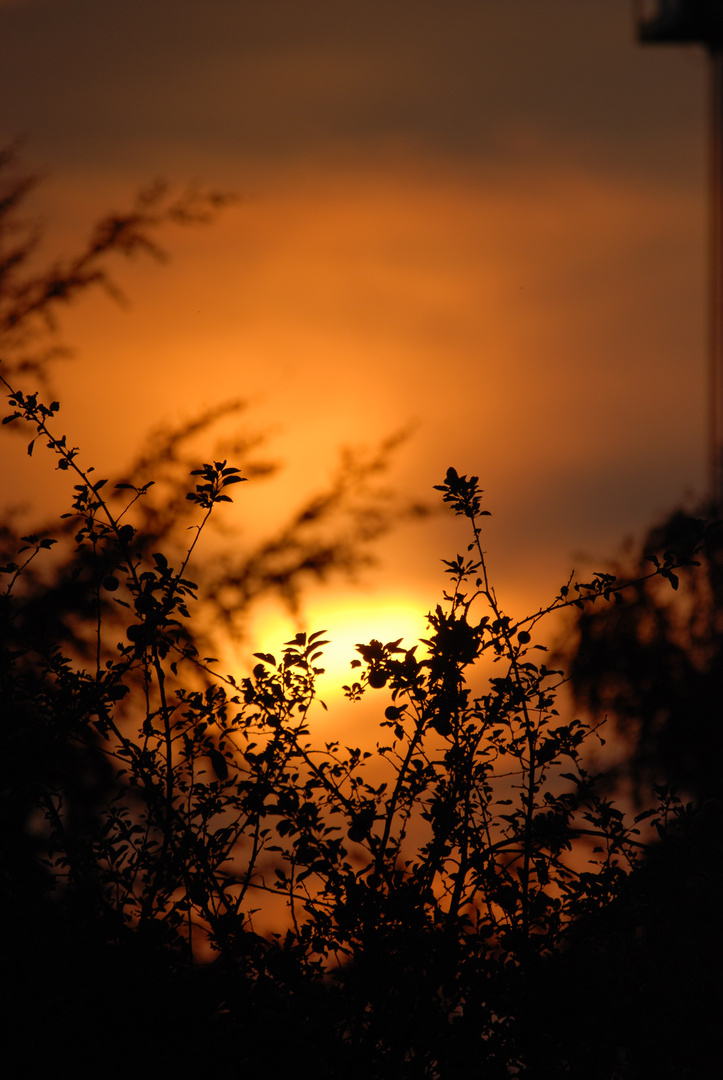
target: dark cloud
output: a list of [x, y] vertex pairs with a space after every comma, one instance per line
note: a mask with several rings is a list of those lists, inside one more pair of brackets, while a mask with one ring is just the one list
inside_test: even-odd
[[629, 0], [590, 4], [574, 0], [399, 0], [341, 4], [335, 0], [268, 0], [264, 5], [248, 0], [63, 0], [34, 0], [2, 9], [0, 60], [3, 81], [0, 125], [7, 136], [23, 130], [56, 161], [117, 162], [157, 150], [159, 158], [175, 142], [209, 154], [230, 152], [275, 160], [339, 144], [349, 156], [373, 154], [376, 143], [411, 142], [430, 152], [497, 160], [530, 152], [520, 133], [534, 136], [551, 152], [572, 155], [597, 168], [610, 168], [616, 155], [625, 157], [627, 169], [683, 169], [704, 121], [697, 97], [703, 81], [681, 61], [680, 50], [641, 50], [634, 42]]

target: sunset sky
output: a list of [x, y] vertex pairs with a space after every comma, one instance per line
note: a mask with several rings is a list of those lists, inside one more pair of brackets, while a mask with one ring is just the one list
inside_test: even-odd
[[[390, 479], [409, 494], [426, 498], [449, 466], [479, 475], [487, 494], [489, 560], [502, 602], [540, 604], [588, 556], [600, 563], [669, 508], [703, 493], [705, 481], [706, 57], [698, 48], [644, 48], [635, 44], [630, 0], [303, 0], [0, 0], [0, 138], [24, 137], [24, 164], [46, 176], [36, 204], [48, 223], [48, 253], [72, 251], [101, 212], [128, 204], [135, 189], [155, 177], [200, 182], [238, 193], [240, 201], [211, 228], [167, 235], [171, 264], [120, 266], [118, 276], [133, 305], [122, 311], [100, 295], [72, 310], [62, 331], [78, 355], [57, 377], [65, 427], [95, 467], [121, 468], [148, 427], [233, 395], [254, 399], [254, 425], [274, 430], [273, 451], [288, 464], [265, 504], [270, 514], [326, 481], [340, 445], [370, 444], [403, 425], [417, 425]], [[338, 594], [331, 607], [428, 609], [442, 585], [439, 560], [463, 548], [458, 522], [445, 519], [403, 530], [403, 544], [387, 543], [361, 597]], [[23, 487], [38, 480], [42, 465], [19, 460], [18, 441], [5, 438], [0, 451]], [[312, 601], [320, 613], [330, 610], [329, 596]]]

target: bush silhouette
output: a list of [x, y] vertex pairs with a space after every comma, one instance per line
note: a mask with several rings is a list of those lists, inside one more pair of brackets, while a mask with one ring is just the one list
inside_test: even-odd
[[[358, 1077], [660, 1076], [712, 1067], [716, 1051], [709, 1021], [716, 925], [707, 855], [717, 824], [661, 789], [659, 801], [628, 818], [586, 770], [585, 753], [598, 728], [558, 715], [554, 699], [565, 675], [550, 664], [540, 629], [552, 612], [612, 603], [643, 581], [672, 581], [696, 556], [696, 546], [666, 555], [632, 583], [601, 572], [587, 582], [568, 582], [547, 607], [518, 620], [505, 613], [489, 577], [482, 541], [482, 494], [478, 479], [450, 468], [436, 490], [465, 527], [464, 552], [444, 561], [446, 584], [422, 642], [360, 641], [345, 694], [368, 709], [377, 734], [363, 747], [317, 737], [311, 725], [326, 642], [322, 632], [299, 633], [273, 654], [257, 652], [248, 674], [233, 678], [205, 653], [204, 604], [197, 553], [221, 504], [243, 496], [248, 468], [221, 456], [194, 464], [170, 516], [152, 504], [152, 479], [100, 480], [58, 426], [58, 403], [6, 376], [7, 425], [29, 434], [28, 450], [47, 451], [75, 480], [72, 506], [59, 529], [4, 537], [1, 651], [4, 959], [13, 994], [7, 1015], [15, 1048], [22, 1042], [32, 1067], [61, 1063], [88, 1070], [110, 1056], [123, 1068], [194, 1070], [211, 1065]], [[293, 596], [309, 566], [303, 511], [277, 543], [256, 554], [257, 579]], [[330, 544], [325, 567], [342, 566], [359, 548]], [[194, 527], [184, 550], [173, 535], [173, 514]], [[343, 484], [315, 516], [318, 523], [345, 501]], [[697, 925], [689, 929], [680, 909], [693, 898]], [[677, 1045], [684, 1025], [692, 1025], [696, 1047]], [[661, 1004], [674, 1041], [656, 1023]], [[401, 502], [385, 517], [385, 525], [410, 508]], [[292, 552], [282, 573], [274, 561]], [[362, 539], [376, 536], [378, 517]]]

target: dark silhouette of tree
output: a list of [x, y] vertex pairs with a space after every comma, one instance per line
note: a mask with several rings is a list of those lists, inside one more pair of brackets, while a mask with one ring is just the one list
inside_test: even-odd
[[[705, 517], [677, 511], [647, 533], [642, 545], [611, 568], [617, 576], [640, 580], [613, 604], [577, 611], [565, 656], [576, 701], [598, 719], [608, 715], [619, 735], [626, 741], [630, 751], [612, 781], [622, 780], [621, 772], [630, 779], [639, 798], [654, 785], [670, 784], [702, 803], [709, 798], [723, 799], [723, 782], [719, 765], [723, 751], [723, 529], [705, 526]], [[667, 552], [686, 559], [698, 548], [696, 559], [672, 575], [673, 591], [662, 587], [658, 578], [643, 579], [644, 567], [663, 563]]]
[[[635, 581], [611, 603], [598, 603], [574, 611], [574, 621], [558, 660], [567, 668], [577, 705], [597, 721], [606, 717], [627, 749], [621, 763], [608, 770], [602, 782], [609, 792], [631, 792], [640, 806], [656, 795], [668, 801], [676, 791], [686, 801], [685, 810], [648, 845], [647, 852], [623, 893], [604, 918], [584, 923], [586, 938], [570, 951], [580, 968], [596, 969], [602, 975], [588, 1004], [598, 1019], [608, 1016], [611, 1029], [623, 1023], [636, 1032], [626, 1048], [627, 1075], [677, 1078], [703, 1076], [721, 1056], [719, 974], [723, 957], [723, 940], [718, 913], [723, 905], [723, 784], [720, 766], [723, 743], [723, 531], [704, 506], [698, 514], [677, 510], [647, 533], [641, 545], [630, 550], [610, 568], [614, 575]], [[673, 561], [683, 564], [666, 574], [674, 589], [661, 587], [661, 577], [643, 576], [646, 567], [660, 568]], [[569, 996], [566, 1000], [577, 1025], [585, 1022]]]
[[164, 262], [168, 256], [157, 235], [171, 225], [209, 225], [232, 199], [228, 193], [191, 187], [178, 193], [164, 181], [157, 181], [140, 190], [130, 210], [109, 214], [96, 223], [80, 252], [70, 257], [59, 258], [39, 267], [35, 265], [43, 230], [32, 216], [26, 216], [26, 206], [40, 179], [20, 168], [17, 145], [0, 149], [0, 339], [4, 372], [7, 378], [32, 375], [35, 383], [49, 389], [49, 372], [53, 362], [70, 354], [58, 338], [59, 317], [63, 310], [93, 288], [103, 288], [117, 303], [125, 300], [108, 266], [117, 258], [134, 259], [144, 255]]

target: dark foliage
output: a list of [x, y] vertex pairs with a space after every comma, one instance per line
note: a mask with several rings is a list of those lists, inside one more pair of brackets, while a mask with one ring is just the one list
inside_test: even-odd
[[[676, 511], [661, 525], [651, 529], [638, 551], [612, 568], [616, 574], [640, 579], [614, 606], [590, 608], [578, 612], [565, 659], [577, 702], [599, 718], [608, 714], [631, 749], [622, 767], [611, 779], [616, 783], [628, 775], [640, 800], [654, 784], [671, 784], [703, 804], [707, 799], [723, 800], [723, 782], [719, 763], [723, 758], [723, 528], [706, 526], [704, 518]], [[663, 566], [667, 557], [686, 563], [670, 577], [675, 590], [661, 588], [659, 579], [642, 576], [645, 566]]]
[[[561, 672], [547, 668], [535, 627], [550, 611], [616, 595], [622, 587], [607, 574], [563, 590], [550, 607], [514, 624], [502, 611], [488, 577], [480, 539], [479, 483], [450, 469], [440, 491], [472, 529], [468, 552], [444, 563], [451, 584], [433, 613], [423, 655], [397, 641], [359, 644], [358, 679], [344, 689], [353, 701], [382, 692], [381, 740], [371, 749], [314, 740], [308, 727], [325, 640], [299, 633], [277, 657], [259, 653], [253, 671], [240, 682], [215, 674], [183, 627], [194, 612], [196, 585], [186, 574], [203, 525], [242, 477], [224, 461], [194, 469], [188, 498], [200, 519], [187, 556], [175, 567], [158, 551], [144, 558], [126, 514], [115, 516], [66, 443], [51, 433], [55, 410], [16, 390], [10, 392], [12, 422], [29, 422], [78, 479], [74, 542], [96, 566], [97, 591], [123, 592], [124, 638], [113, 623], [106, 642], [102, 607], [95, 607], [95, 663], [68, 656], [26, 619], [21, 572], [51, 545], [37, 536], [7, 565], [2, 695], [6, 742], [4, 798], [11, 812], [2, 896], [7, 923], [18, 930], [6, 955], [17, 986], [15, 1031], [26, 1029], [30, 998], [40, 981], [51, 1034], [76, 1053], [83, 1015], [83, 1049], [96, 1056], [105, 1014], [132, 1058], [147, 1046], [163, 1060], [203, 1063], [210, 1042], [216, 1059], [231, 1063], [240, 1043], [253, 1067], [262, 1067], [280, 1023], [286, 1036], [278, 1067], [290, 1067], [300, 1052], [312, 1054], [317, 1075], [438, 1076], [570, 1075], [593, 1052], [600, 1076], [612, 1076], [626, 1053], [632, 1062], [640, 1043], [611, 988], [628, 964], [621, 940], [642, 951], [634, 977], [661, 962], [654, 939], [651, 960], [638, 935], [655, 933], [641, 861], [640, 825], [649, 817], [663, 838], [685, 813], [668, 804], [630, 821], [596, 791], [581, 757], [589, 732], [581, 722], [561, 723], [553, 704]], [[586, 970], [594, 970], [604, 989], [596, 1014], [608, 1027], [571, 1029], [547, 1004]], [[276, 933], [259, 936], [254, 915], [274, 893], [285, 902]]]
[[[477, 479], [449, 470], [437, 490], [468, 531], [465, 553], [444, 561], [447, 586], [429, 619], [427, 640], [359, 643], [345, 695], [368, 709], [373, 732], [363, 747], [315, 736], [316, 682], [323, 665], [323, 633], [299, 633], [276, 654], [258, 653], [245, 677], [225, 675], [206, 654], [208, 615], [222, 611], [215, 571], [202, 578], [198, 549], [223, 503], [242, 496], [251, 458], [220, 454], [189, 463], [171, 435], [140, 477], [100, 480], [58, 428], [58, 406], [7, 377], [8, 423], [75, 477], [74, 502], [60, 527], [29, 534], [6, 528], [0, 582], [0, 719], [3, 864], [0, 879], [3, 969], [12, 993], [5, 1010], [7, 1056], [24, 1055], [24, 1067], [188, 1075], [204, 1069], [377, 1078], [635, 1077], [712, 1075], [719, 1059], [713, 1001], [720, 968], [720, 867], [721, 823], [715, 804], [683, 807], [662, 787], [655, 804], [627, 818], [586, 770], [585, 753], [597, 730], [557, 714], [554, 697], [563, 679], [540, 640], [540, 622], [563, 608], [623, 610], [626, 592], [677, 584], [696, 553], [693, 543], [627, 584], [608, 573], [564, 586], [549, 606], [519, 621], [506, 615], [490, 582], [481, 539], [482, 493]], [[378, 517], [352, 502], [360, 530], [351, 545], [313, 546], [306, 531], [350, 504], [344, 479], [294, 517], [280, 537], [248, 559], [228, 610], [273, 587], [293, 601], [307, 574], [358, 565], [358, 546], [407, 509], [396, 504]], [[383, 461], [375, 456], [368, 470], [347, 476], [375, 476]], [[178, 524], [191, 543], [180, 546]]]

